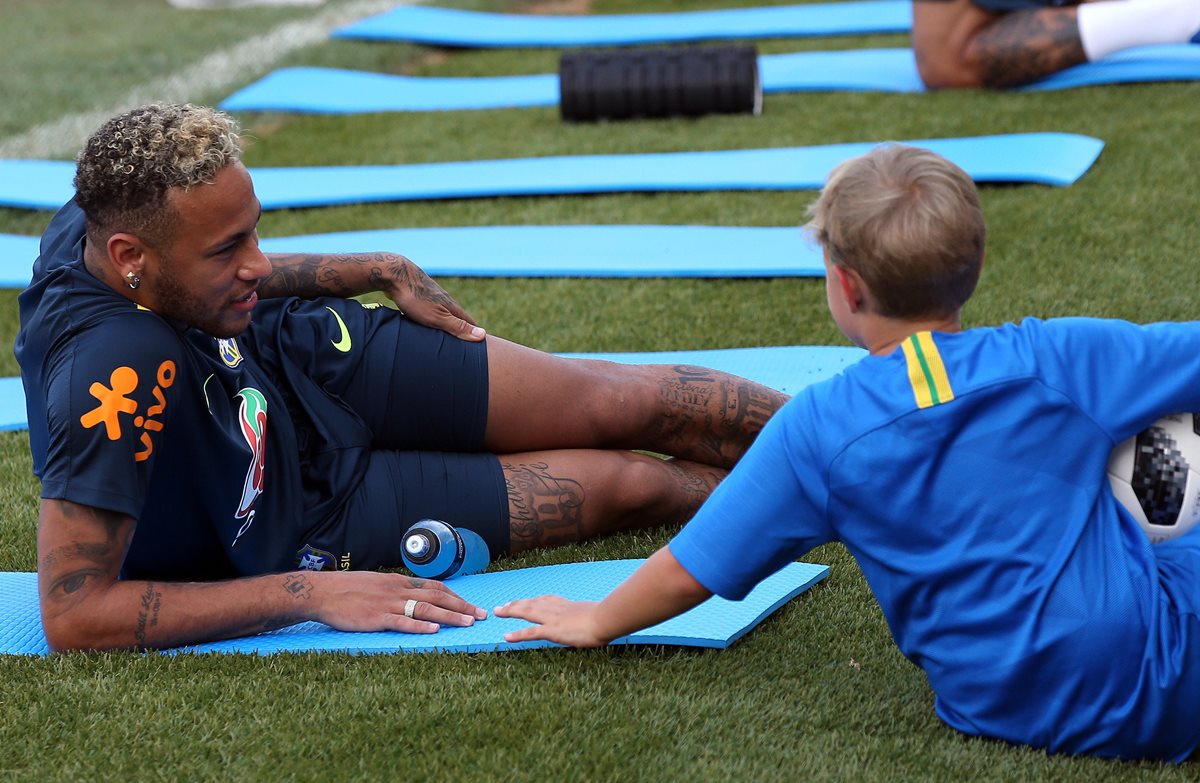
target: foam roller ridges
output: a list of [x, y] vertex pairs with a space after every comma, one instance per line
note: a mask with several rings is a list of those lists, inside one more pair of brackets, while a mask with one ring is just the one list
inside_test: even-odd
[[563, 121], [592, 121], [605, 119], [660, 118], [676, 116], [697, 116], [716, 113], [761, 113], [762, 89], [756, 49], [750, 45], [732, 46], [678, 47], [649, 50], [584, 51], [564, 53], [560, 60], [560, 108]]

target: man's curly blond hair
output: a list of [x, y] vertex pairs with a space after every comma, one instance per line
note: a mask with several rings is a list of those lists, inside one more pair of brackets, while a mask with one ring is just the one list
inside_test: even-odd
[[169, 240], [176, 216], [168, 201], [168, 193], [175, 188], [186, 190], [203, 183], [211, 183], [223, 168], [241, 158], [239, 130], [235, 120], [215, 109], [187, 104], [156, 103], [146, 105], [110, 119], [87, 140], [77, 159], [75, 180], [76, 200], [86, 216], [92, 237], [104, 239], [117, 232], [130, 232], [154, 244]]

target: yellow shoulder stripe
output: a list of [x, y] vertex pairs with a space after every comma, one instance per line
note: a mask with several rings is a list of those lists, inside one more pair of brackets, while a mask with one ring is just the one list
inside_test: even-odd
[[954, 396], [945, 367], [930, 332], [924, 331], [913, 335], [903, 341], [902, 346], [907, 362], [908, 377], [911, 385], [918, 408], [927, 408], [953, 400]]

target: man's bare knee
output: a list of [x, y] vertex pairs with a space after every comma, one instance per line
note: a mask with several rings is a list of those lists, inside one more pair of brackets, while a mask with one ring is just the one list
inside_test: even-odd
[[913, 3], [913, 25], [912, 42], [918, 73], [926, 87], [932, 90], [981, 87], [984, 81], [982, 67], [972, 43], [976, 36], [999, 17], [982, 10], [967, 0], [953, 0], [949, 2], [926, 2], [918, 0]]
[[932, 90], [980, 88], [984, 86], [982, 73], [978, 62], [970, 57], [969, 50], [956, 52], [942, 51], [932, 54], [917, 53], [916, 57], [918, 74], [927, 89]]

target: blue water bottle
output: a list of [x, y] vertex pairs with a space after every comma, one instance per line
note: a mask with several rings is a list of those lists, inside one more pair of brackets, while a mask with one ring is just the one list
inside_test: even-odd
[[425, 519], [416, 523], [405, 532], [402, 541], [402, 558], [405, 566], [417, 577], [443, 581], [457, 576], [481, 572], [486, 569], [490, 561], [490, 554], [486, 543], [476, 532], [463, 528], [456, 528], [440, 520]]

